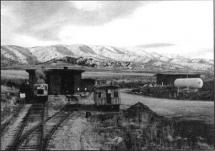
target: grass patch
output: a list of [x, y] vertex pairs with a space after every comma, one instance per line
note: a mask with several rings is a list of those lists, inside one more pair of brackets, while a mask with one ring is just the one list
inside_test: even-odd
[[10, 87], [19, 87], [24, 83], [27, 78], [28, 80], [28, 73], [23, 70], [1, 70], [1, 85], [4, 85]]

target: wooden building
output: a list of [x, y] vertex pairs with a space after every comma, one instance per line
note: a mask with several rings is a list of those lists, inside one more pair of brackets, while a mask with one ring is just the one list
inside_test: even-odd
[[200, 74], [192, 73], [159, 73], [155, 75], [156, 79], [156, 83], [159, 85], [167, 85], [172, 86], [174, 85], [174, 81], [179, 78], [200, 78]]
[[95, 104], [98, 108], [99, 109], [103, 111], [119, 111], [120, 102], [119, 91], [118, 92], [119, 87], [110, 85], [108, 86], [99, 86], [94, 89], [94, 98]]
[[49, 95], [60, 95], [71, 94], [71, 95], [78, 91], [80, 91], [81, 83], [81, 75], [84, 70], [74, 69], [70, 69], [66, 67], [65, 67], [61, 69], [50, 69], [38, 70], [41, 72], [37, 72], [39, 71], [35, 69], [29, 69], [25, 70], [29, 73], [29, 83], [32, 88], [34, 87], [32, 86], [40, 81], [44, 81], [44, 83], [48, 84], [49, 87], [48, 92]]
[[81, 79], [81, 72], [82, 74], [83, 70], [78, 70], [70, 69], [64, 68], [66, 69], [55, 69], [49, 70], [46, 72], [47, 76], [47, 82], [49, 86], [49, 93], [50, 95], [57, 94], [73, 94], [78, 91], [80, 91]]

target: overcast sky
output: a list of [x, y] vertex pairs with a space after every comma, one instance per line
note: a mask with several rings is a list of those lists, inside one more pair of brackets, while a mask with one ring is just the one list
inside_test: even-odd
[[213, 58], [213, 0], [208, 1], [148, 1], [144, 2], [138, 1], [133, 2], [125, 1], [126, 2], [118, 1], [62, 1], [64, 2], [56, 1], [52, 2], [44, 1], [5, 1], [1, 3], [1, 40], [2, 44], [11, 44], [29, 47], [41, 45], [66, 44], [80, 44], [103, 45], [109, 45], [121, 47], [139, 47], [145, 50], [171, 54], [171, 53], [193, 57]]

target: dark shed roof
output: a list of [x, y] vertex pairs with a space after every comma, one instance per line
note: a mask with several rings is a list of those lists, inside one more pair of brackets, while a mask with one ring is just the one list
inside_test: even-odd
[[156, 79], [157, 79], [156, 83], [158, 84], [167, 85], [173, 85], [175, 80], [179, 78], [200, 78], [201, 75], [198, 73], [159, 73], [155, 75]]
[[71, 72], [70, 71], [85, 72], [85, 70], [77, 68], [71, 67], [65, 67], [61, 68], [57, 67], [55, 68], [26, 68], [26, 71], [29, 72], [30, 71], [41, 70], [41, 69], [45, 71], [46, 72], [52, 71], [55, 72], [60, 72], [64, 71], [69, 72], [67, 71]]

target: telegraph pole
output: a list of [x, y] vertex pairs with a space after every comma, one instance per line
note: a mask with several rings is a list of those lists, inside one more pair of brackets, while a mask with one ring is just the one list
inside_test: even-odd
[[[213, 31], [213, 37], [214, 43], [213, 43], [214, 57], [214, 66], [215, 64], [215, 47], [214, 49], [215, 45], [215, 38], [214, 40], [215, 36], [215, 3], [213, 0], [213, 28], [214, 26]], [[213, 95], [214, 95], [214, 131], [215, 129], [215, 91]], [[214, 92], [215, 86], [215, 80], [213, 77], [214, 85], [213, 90]], [[215, 147], [215, 140], [214, 141], [213, 139], [214, 145], [214, 149]], [[214, 71], [214, 77], [215, 75], [215, 69]], [[214, 134], [214, 139], [215, 139], [215, 132]]]

